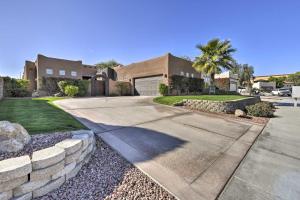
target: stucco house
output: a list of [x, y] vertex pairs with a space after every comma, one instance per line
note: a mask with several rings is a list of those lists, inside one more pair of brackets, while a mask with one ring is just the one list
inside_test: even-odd
[[152, 96], [159, 95], [159, 83], [163, 83], [169, 86], [171, 83], [171, 75], [177, 75], [194, 78], [201, 78], [201, 73], [197, 72], [192, 66], [192, 62], [175, 56], [169, 53], [162, 56], [139, 62], [130, 64], [126, 66], [119, 66], [114, 68], [116, 75], [116, 80], [121, 81], [127, 81], [131, 83], [132, 87], [132, 95], [139, 95]]
[[[105, 92], [96, 94], [103, 95], [110, 95], [116, 81], [126, 82], [131, 84], [130, 93], [132, 95], [137, 95], [152, 96], [159, 95], [159, 84], [164, 83], [170, 86], [170, 77], [173, 75], [177, 75], [194, 78], [201, 78], [201, 73], [197, 72], [192, 66], [192, 62], [175, 56], [169, 53], [162, 56], [124, 66], [119, 66], [112, 69], [107, 69], [99, 71], [94, 65], [84, 65], [81, 60], [75, 61], [48, 57], [39, 54], [35, 62], [29, 61], [25, 62], [23, 78], [29, 80], [30, 84], [30, 91], [36, 90], [38, 91], [43, 88], [43, 77], [50, 77], [74, 79], [91, 79], [95, 77], [102, 79], [102, 82], [98, 82], [97, 84], [102, 84], [105, 89]], [[96, 88], [103, 88], [101, 87], [93, 87]]]
[[38, 91], [43, 88], [43, 80], [42, 82], [43, 77], [50, 77], [74, 79], [89, 79], [96, 74], [97, 70], [95, 66], [83, 64], [81, 60], [75, 61], [63, 59], [47, 57], [38, 53], [37, 58], [34, 62], [32, 61], [25, 61], [23, 76], [24, 79], [29, 80], [29, 89], [32, 91], [36, 90]]
[[229, 71], [227, 71], [220, 74], [215, 74], [214, 79], [215, 77], [215, 83], [218, 88], [225, 91], [230, 91], [234, 92], [238, 90], [238, 82], [239, 78], [237, 74], [234, 74]]

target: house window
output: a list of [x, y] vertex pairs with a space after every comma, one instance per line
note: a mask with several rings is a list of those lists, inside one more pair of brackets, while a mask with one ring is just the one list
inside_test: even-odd
[[187, 71], [186, 76], [187, 77], [189, 77], [189, 73]]
[[71, 71], [71, 76], [75, 77], [76, 75], [77, 77], [77, 72], [75, 71]]
[[65, 76], [65, 70], [59, 70], [59, 75], [61, 76]]
[[51, 69], [47, 68], [46, 70], [46, 74], [51, 75], [53, 74], [53, 69]]
[[182, 70], [180, 74], [180, 75], [184, 76], [184, 72]]
[[194, 78], [194, 74], [192, 72], [191, 77]]

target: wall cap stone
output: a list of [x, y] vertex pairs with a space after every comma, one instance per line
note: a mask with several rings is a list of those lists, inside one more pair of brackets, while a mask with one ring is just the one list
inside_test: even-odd
[[32, 160], [32, 168], [35, 169], [39, 169], [47, 167], [57, 163], [65, 158], [65, 153], [64, 149], [54, 146], [48, 148], [33, 152], [31, 162]]
[[2, 183], [10, 180], [13, 179], [27, 175], [32, 171], [32, 166], [30, 158], [27, 154], [26, 156], [24, 156], [13, 158], [8, 159], [0, 161], [0, 183]]
[[82, 142], [80, 139], [67, 139], [63, 141], [56, 144], [55, 146], [63, 149], [66, 151], [66, 155], [69, 155], [77, 151], [81, 148]]

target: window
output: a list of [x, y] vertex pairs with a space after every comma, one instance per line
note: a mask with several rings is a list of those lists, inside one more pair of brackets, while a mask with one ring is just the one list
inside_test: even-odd
[[64, 76], [65, 76], [65, 70], [59, 70], [59, 75]]
[[187, 77], [189, 77], [189, 73], [187, 71], [186, 76]]
[[184, 76], [184, 72], [182, 70], [180, 74], [180, 75]]
[[71, 71], [71, 76], [75, 76], [73, 77], [77, 76], [77, 72], [75, 71]]
[[192, 72], [191, 77], [194, 78], [194, 74]]
[[53, 74], [53, 69], [51, 69], [47, 68], [46, 70], [46, 74], [51, 75]]

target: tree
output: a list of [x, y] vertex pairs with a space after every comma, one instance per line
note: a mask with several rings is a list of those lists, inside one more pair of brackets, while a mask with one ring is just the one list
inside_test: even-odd
[[275, 82], [276, 84], [276, 88], [280, 88], [284, 86], [284, 82], [286, 79], [286, 77], [274, 77], [270, 76], [268, 80], [270, 82]]
[[214, 92], [214, 78], [215, 74], [223, 72], [222, 71], [222, 69], [228, 69], [228, 70], [232, 69], [234, 61], [232, 54], [237, 50], [233, 48], [229, 40], [222, 41], [219, 39], [212, 39], [205, 45], [198, 45], [196, 46], [201, 52], [200, 56], [196, 57], [193, 66], [197, 71], [202, 72], [206, 74], [210, 74], [211, 78], [211, 87]]
[[254, 72], [254, 68], [251, 66], [247, 64], [243, 64], [242, 67], [240, 74], [240, 84], [245, 87], [247, 87], [248, 92], [249, 90], [249, 95], [251, 95], [251, 89], [252, 85], [251, 80], [253, 77]]
[[293, 83], [293, 85], [298, 86], [300, 86], [300, 72], [296, 72], [295, 74], [291, 74], [287, 77], [287, 81], [289, 81]]
[[117, 61], [113, 60], [108, 60], [110, 61], [101, 62], [96, 64], [96, 67], [99, 69], [112, 68], [117, 66], [120, 65]]

